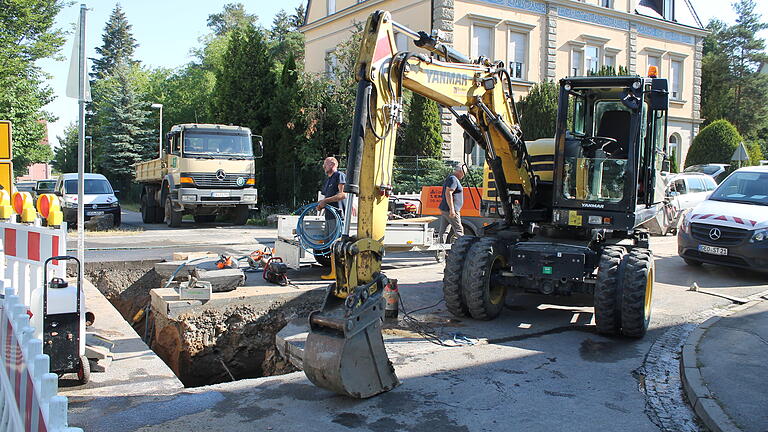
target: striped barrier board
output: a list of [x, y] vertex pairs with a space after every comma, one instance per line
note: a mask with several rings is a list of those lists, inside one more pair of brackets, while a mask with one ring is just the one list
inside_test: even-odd
[[41, 340], [31, 338], [34, 331], [30, 324], [26, 305], [22, 304], [12, 288], [6, 288], [4, 297], [0, 303], [0, 357], [2, 361], [0, 372], [0, 430], [11, 432], [83, 432], [78, 428], [67, 427], [67, 397], [57, 396], [58, 382], [58, 375], [49, 372], [49, 357], [43, 353]]

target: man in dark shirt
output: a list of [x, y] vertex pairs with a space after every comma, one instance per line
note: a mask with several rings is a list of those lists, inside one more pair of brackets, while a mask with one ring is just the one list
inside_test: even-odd
[[464, 232], [461, 222], [460, 211], [463, 204], [463, 188], [460, 181], [465, 175], [464, 171], [460, 165], [454, 169], [453, 174], [448, 176], [443, 184], [442, 197], [439, 207], [441, 213], [439, 231], [439, 236], [440, 242], [444, 242], [444, 234], [449, 223], [452, 227], [455, 238], [463, 236]]
[[[321, 192], [325, 198], [318, 201], [317, 206], [318, 210], [328, 207], [335, 207], [343, 221], [344, 215], [344, 201], [347, 195], [343, 192], [346, 181], [345, 174], [338, 170], [338, 160], [333, 157], [329, 157], [324, 160], [323, 167], [327, 177], [324, 182]], [[336, 219], [330, 210], [324, 211], [326, 223], [326, 234], [328, 235], [336, 229]], [[335, 275], [332, 269], [331, 274], [320, 276], [324, 279], [335, 279]]]

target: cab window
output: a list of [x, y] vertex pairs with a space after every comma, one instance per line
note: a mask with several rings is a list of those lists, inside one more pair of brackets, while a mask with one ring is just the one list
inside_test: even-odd
[[691, 193], [704, 192], [708, 191], [707, 190], [702, 179], [703, 178], [696, 177], [692, 177], [688, 179], [689, 191]]

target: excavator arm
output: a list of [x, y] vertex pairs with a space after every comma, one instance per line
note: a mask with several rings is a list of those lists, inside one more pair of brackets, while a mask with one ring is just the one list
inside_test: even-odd
[[[521, 215], [535, 206], [537, 183], [522, 135], [511, 91], [510, 77], [503, 65], [481, 58], [474, 62], [423, 32], [415, 32], [392, 21], [389, 12], [377, 11], [369, 17], [363, 32], [356, 68], [357, 92], [347, 166], [347, 209], [351, 209], [353, 196], [359, 196], [356, 237], [349, 234], [352, 212], [347, 210], [343, 236], [332, 247], [332, 262], [337, 281], [330, 285], [322, 308], [310, 315], [310, 332], [307, 339], [303, 363], [306, 375], [315, 385], [357, 398], [366, 398], [393, 388], [399, 383], [384, 348], [381, 327], [385, 301], [383, 294], [390, 282], [381, 271], [388, 201], [392, 186], [396, 130], [402, 119], [402, 93], [405, 88], [426, 97], [449, 109], [456, 116], [458, 124], [486, 151], [486, 160], [493, 173], [505, 221], [509, 225], [521, 223]], [[416, 44], [433, 54], [397, 52], [394, 35], [394, 28], [414, 39]]]

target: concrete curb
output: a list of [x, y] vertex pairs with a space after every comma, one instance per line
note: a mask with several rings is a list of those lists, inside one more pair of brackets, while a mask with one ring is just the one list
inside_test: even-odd
[[712, 317], [700, 324], [689, 336], [682, 349], [680, 368], [684, 392], [699, 419], [713, 432], [742, 432], [723, 410], [717, 402], [716, 398], [711, 393], [702, 377], [698, 355], [699, 345], [711, 326], [717, 323], [720, 319], [733, 313], [747, 309], [761, 302], [753, 299], [752, 301], [729, 309], [724, 315]]

